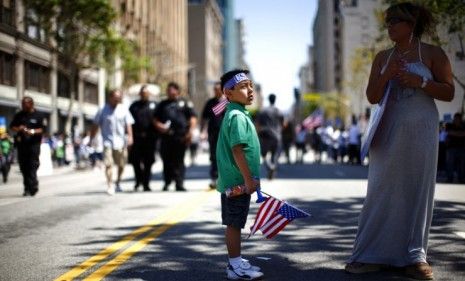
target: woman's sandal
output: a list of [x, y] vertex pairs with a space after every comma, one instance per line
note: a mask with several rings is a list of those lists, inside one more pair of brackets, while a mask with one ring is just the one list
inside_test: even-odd
[[432, 268], [429, 264], [425, 262], [420, 262], [422, 263], [418, 263], [410, 265], [405, 268], [405, 274], [409, 277], [419, 280], [434, 280]]
[[358, 262], [347, 263], [344, 270], [348, 273], [357, 274], [365, 273], [374, 272], [380, 271], [383, 267], [379, 264], [362, 263]]

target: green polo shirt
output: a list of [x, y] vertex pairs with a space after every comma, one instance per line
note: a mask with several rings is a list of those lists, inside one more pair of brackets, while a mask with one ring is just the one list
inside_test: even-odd
[[260, 146], [258, 137], [253, 123], [249, 113], [245, 108], [245, 106], [237, 103], [232, 102], [227, 105], [226, 112], [222, 123], [217, 144], [216, 154], [218, 169], [217, 191], [223, 192], [228, 188], [244, 183], [243, 177], [233, 157], [232, 148], [237, 145], [242, 144], [247, 163], [253, 177], [259, 178], [260, 162]]

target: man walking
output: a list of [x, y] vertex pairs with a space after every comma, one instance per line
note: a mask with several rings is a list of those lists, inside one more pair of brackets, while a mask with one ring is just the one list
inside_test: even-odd
[[218, 172], [216, 158], [216, 149], [219, 133], [224, 115], [224, 112], [218, 115], [214, 114], [213, 109], [220, 101], [223, 94], [221, 88], [221, 82], [216, 82], [214, 86], [214, 97], [208, 100], [205, 105], [202, 113], [201, 130], [202, 134], [207, 126], [207, 130], [209, 146], [210, 158], [211, 165], [210, 166], [210, 177], [211, 181], [210, 185], [209, 185], [211, 189], [216, 189], [216, 181], [218, 177]]
[[257, 126], [261, 149], [261, 154], [267, 170], [268, 179], [273, 179], [276, 171], [276, 168], [281, 147], [281, 141], [282, 129], [284, 121], [284, 118], [279, 109], [275, 107], [276, 95], [270, 94], [268, 98], [269, 100], [270, 106], [264, 109], [258, 114], [257, 121]]
[[156, 140], [157, 142], [156, 132], [154, 125], [153, 118], [156, 106], [155, 102], [149, 100], [150, 95], [146, 85], [141, 87], [139, 94], [140, 96], [140, 100], [136, 101], [130, 106], [129, 110], [135, 122], [132, 126], [133, 131], [134, 143], [129, 152], [129, 162], [133, 165], [136, 181], [133, 191], [137, 191], [138, 187], [142, 184], [144, 191], [151, 191], [149, 184], [151, 176], [151, 168], [155, 160]]
[[23, 177], [24, 191], [23, 196], [34, 196], [38, 191], [38, 187], [37, 170], [40, 164], [39, 158], [40, 152], [40, 148], [42, 137], [46, 124], [43, 115], [36, 111], [34, 107], [34, 100], [30, 97], [27, 96], [22, 99], [22, 110], [15, 115], [9, 127], [16, 133], [15, 142], [17, 149], [19, 166]]
[[[120, 181], [126, 163], [127, 147], [132, 145], [133, 141], [131, 124], [135, 123], [128, 109], [121, 104], [122, 100], [122, 93], [118, 90], [112, 90], [109, 95], [108, 103], [98, 112], [94, 120], [94, 124], [91, 131], [91, 140], [94, 138], [99, 128], [102, 136], [104, 148], [104, 161], [107, 184], [107, 194], [112, 195], [116, 192], [114, 191], [121, 192]], [[114, 186], [112, 184], [112, 175], [113, 165], [117, 165], [117, 179]]]
[[163, 170], [164, 184], [163, 191], [167, 191], [170, 184], [174, 179], [177, 191], [186, 191], [184, 184], [185, 169], [184, 158], [187, 147], [190, 145], [194, 128], [195, 128], [197, 120], [192, 103], [181, 98], [179, 85], [171, 81], [167, 87], [167, 99], [163, 100], [158, 106], [155, 112], [155, 126], [161, 136], [160, 152], [163, 163]]

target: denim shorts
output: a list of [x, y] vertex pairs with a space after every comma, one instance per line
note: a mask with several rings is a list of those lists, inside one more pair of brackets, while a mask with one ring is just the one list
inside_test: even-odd
[[228, 198], [223, 192], [221, 195], [222, 220], [222, 225], [232, 226], [240, 229], [244, 228], [246, 223], [250, 205], [251, 195], [247, 194], [243, 194], [238, 196]]

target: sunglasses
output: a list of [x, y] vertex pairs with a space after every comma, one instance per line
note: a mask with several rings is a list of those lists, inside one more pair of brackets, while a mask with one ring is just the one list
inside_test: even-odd
[[401, 18], [397, 17], [391, 17], [386, 19], [385, 24], [386, 27], [391, 26], [397, 24], [401, 22], [407, 22], [407, 21]]

